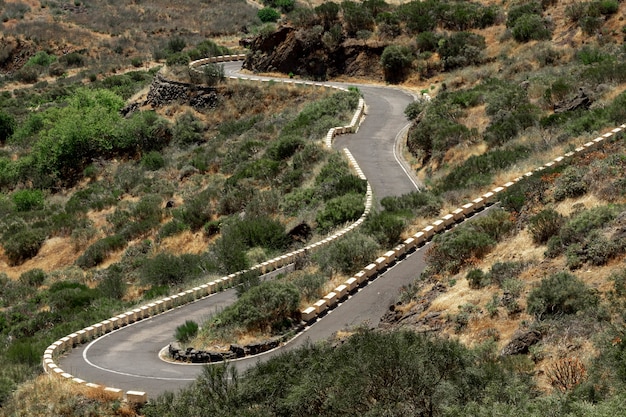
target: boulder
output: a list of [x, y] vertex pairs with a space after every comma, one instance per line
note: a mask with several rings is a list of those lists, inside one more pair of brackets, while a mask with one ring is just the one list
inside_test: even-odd
[[503, 356], [521, 354], [525, 354], [529, 352], [529, 348], [533, 345], [537, 343], [542, 339], [542, 333], [536, 330], [533, 330], [518, 334], [502, 349], [501, 354]]

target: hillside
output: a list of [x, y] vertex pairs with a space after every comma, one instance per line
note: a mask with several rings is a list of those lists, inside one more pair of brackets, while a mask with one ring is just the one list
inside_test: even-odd
[[[312, 145], [349, 115], [357, 94], [336, 95], [287, 87], [221, 83], [220, 73], [207, 75], [203, 92], [160, 105], [148, 102], [159, 76], [190, 82], [185, 66], [193, 58], [247, 51], [246, 70], [309, 79], [391, 84], [433, 97], [408, 106], [406, 116], [414, 122], [402, 146], [404, 157], [427, 187], [422, 195], [385, 200], [362, 233], [350, 240], [343, 260], [326, 252], [283, 281], [300, 289], [302, 305], [363, 264], [364, 252], [371, 256], [407, 237], [445, 210], [462, 204], [496, 183], [506, 182], [626, 121], [626, 3], [610, 0], [591, 2], [384, 2], [295, 4], [289, 1], [266, 3], [283, 13], [274, 24], [244, 1], [125, 2], [0, 0], [2, 27], [0, 38], [0, 245], [0, 346], [4, 346], [0, 376], [0, 414], [182, 415], [193, 412], [181, 395], [175, 402], [162, 397], [142, 411], [38, 377], [40, 356], [48, 340], [139, 302], [191, 285], [206, 274], [228, 273], [300, 244], [287, 233], [301, 223], [313, 226], [313, 241], [348, 218], [332, 218], [333, 198], [352, 208], [349, 198], [364, 191], [343, 160]], [[429, 393], [431, 415], [487, 415], [491, 413], [538, 415], [546, 408], [556, 415], [616, 415], [624, 389], [624, 326], [626, 153], [622, 138], [572, 162], [571, 166], [533, 176], [509, 191], [498, 210], [477, 226], [460, 226], [428, 244], [427, 269], [399, 298], [374, 332], [349, 329], [328, 347], [298, 353], [314, 364], [326, 357], [340, 375], [343, 354], [366, 362], [404, 350], [444, 352], [469, 372], [451, 364], [440, 390]], [[231, 396], [210, 406], [214, 413], [262, 415], [383, 415], [426, 415], [419, 384], [409, 374], [398, 378], [403, 383], [385, 385], [384, 371], [397, 376], [400, 368], [420, 369], [424, 363], [392, 361], [387, 369], [370, 368], [353, 381], [383, 388], [361, 394], [365, 403], [334, 403], [335, 381], [349, 382], [325, 367], [327, 378], [300, 369], [299, 375], [317, 383], [294, 379], [276, 398], [253, 385], [205, 385], [225, 375], [207, 375], [189, 393], [231, 389]], [[416, 401], [403, 408], [389, 391], [404, 389]], [[286, 376], [261, 367], [252, 371], [278, 384]], [[323, 393], [306, 410], [307, 392]], [[247, 330], [243, 337], [263, 337], [262, 329]], [[289, 370], [298, 355], [281, 358]], [[254, 230], [257, 235], [239, 246], [244, 236]], [[39, 393], [59, 393], [44, 401]], [[219, 339], [233, 337], [218, 329]], [[200, 343], [216, 343], [216, 335]], [[433, 340], [413, 334], [436, 335]]]

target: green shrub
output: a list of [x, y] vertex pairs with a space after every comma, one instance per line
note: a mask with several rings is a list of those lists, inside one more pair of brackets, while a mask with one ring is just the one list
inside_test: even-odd
[[28, 68], [29, 67], [38, 66], [43, 67], [47, 67], [58, 59], [54, 55], [50, 55], [44, 51], [39, 51], [27, 61], [24, 67]]
[[381, 199], [381, 205], [385, 210], [385, 212], [392, 213], [408, 217], [428, 217], [435, 216], [439, 213], [442, 206], [442, 200], [432, 193], [428, 191], [422, 192], [413, 192], [405, 194], [401, 196], [388, 196]]
[[330, 273], [339, 272], [345, 274], [352, 274], [358, 271], [364, 267], [375, 258], [379, 245], [370, 237], [361, 233], [350, 233], [350, 234], [333, 242], [313, 256], [321, 267], [323, 271]]
[[466, 274], [466, 279], [468, 279], [469, 287], [473, 289], [480, 289], [488, 285], [489, 281], [486, 275], [482, 270], [478, 269], [472, 269]]
[[382, 67], [384, 72], [385, 80], [394, 83], [403, 81], [406, 76], [407, 72], [410, 67], [413, 60], [413, 56], [412, 52], [408, 47], [395, 45], [389, 45], [383, 50], [380, 61]]
[[337, 20], [340, 7], [336, 2], [327, 1], [315, 7], [314, 10], [317, 15], [321, 21], [323, 26], [327, 31]]
[[543, 11], [542, 5], [538, 2], [534, 1], [510, 7], [507, 17], [506, 26], [510, 28], [514, 27], [518, 19], [526, 15], [536, 15], [541, 16]]
[[273, 22], [277, 22], [280, 17], [280, 13], [276, 10], [270, 7], [266, 7], [258, 11], [257, 15], [260, 21], [264, 23]]
[[358, 32], [362, 30], [372, 30], [374, 25], [374, 19], [370, 9], [363, 4], [361, 4], [348, 0], [341, 2], [340, 6], [343, 12], [343, 18], [346, 29], [350, 36], [354, 36]]
[[495, 245], [501, 239], [512, 230], [513, 224], [504, 210], [494, 210], [488, 215], [475, 219], [470, 222], [454, 229], [447, 233], [437, 235], [433, 238], [432, 243], [426, 254], [426, 261], [433, 272], [437, 274], [446, 272], [452, 274], [458, 273], [462, 267], [466, 265], [469, 260], [480, 259], [488, 253]]
[[291, 157], [305, 146], [305, 142], [299, 137], [294, 135], [283, 136], [269, 146], [266, 151], [265, 155], [271, 159], [277, 161], [285, 160]]
[[63, 281], [52, 284], [49, 289], [49, 298], [48, 302], [50, 306], [51, 311], [66, 314], [74, 312], [88, 307], [92, 302], [98, 298], [99, 294], [97, 290], [92, 289], [81, 283], [68, 281]]
[[165, 166], [165, 160], [159, 151], [151, 151], [146, 154], [142, 156], [141, 163], [145, 168], [151, 171], [157, 171]]
[[250, 331], [269, 331], [274, 333], [290, 327], [299, 317], [299, 308], [300, 296], [298, 290], [293, 284], [276, 281], [266, 281], [246, 292], [233, 304], [227, 307], [207, 322], [208, 331], [218, 327], [240, 326]]
[[403, 218], [388, 212], [385, 211], [379, 212], [370, 213], [363, 227], [365, 233], [375, 238], [380, 245], [385, 248], [389, 248], [394, 246], [400, 241], [401, 235], [405, 227], [405, 222]]
[[199, 327], [195, 321], [191, 320], [186, 320], [184, 324], [177, 326], [175, 332], [174, 336], [177, 341], [181, 343], [187, 343], [197, 335]]
[[19, 279], [23, 284], [34, 287], [38, 287], [42, 285], [46, 277], [46, 273], [41, 269], [32, 269], [25, 272], [20, 275]]
[[22, 212], [30, 211], [35, 210], [42, 210], [44, 207], [44, 196], [41, 190], [24, 189], [13, 192], [11, 196], [12, 200], [15, 205], [17, 211]]
[[442, 39], [439, 43], [438, 51], [444, 66], [444, 69], [448, 71], [454, 69], [483, 63], [485, 58], [483, 52], [486, 47], [485, 39], [483, 36], [469, 32], [454, 32], [449, 36]]
[[183, 206], [174, 210], [173, 212], [174, 218], [178, 220], [190, 228], [194, 232], [201, 229], [211, 219], [214, 214], [214, 210], [210, 202], [213, 195], [213, 190], [207, 189], [185, 200]]
[[209, 86], [214, 86], [224, 81], [225, 79], [224, 65], [222, 64], [206, 63], [208, 64], [203, 65], [202, 70], [203, 78], [203, 82]]
[[44, 230], [38, 229], [33, 229], [28, 227], [11, 235], [10, 237], [4, 236], [4, 240], [3, 244], [5, 255], [7, 256], [10, 265], [18, 265], [29, 259], [33, 258], [38, 252], [46, 238]]
[[561, 314], [571, 314], [594, 307], [598, 304], [598, 296], [579, 278], [567, 272], [559, 272], [541, 280], [539, 286], [531, 291], [527, 299], [527, 309], [529, 313], [539, 317], [546, 316], [553, 316]]
[[191, 61], [191, 60], [188, 54], [184, 52], [177, 52], [171, 54], [167, 56], [166, 60], [166, 64], [170, 67], [181, 66], [187, 66]]
[[126, 283], [123, 269], [118, 264], [114, 264], [107, 269], [105, 275], [98, 284], [97, 288], [104, 297], [120, 300], [124, 297], [126, 290]]
[[354, 221], [358, 219], [365, 209], [364, 202], [364, 195], [350, 193], [339, 197], [334, 198], [328, 201], [323, 209], [317, 213], [316, 218], [317, 226], [322, 233], [330, 231], [333, 228], [350, 221]]
[[605, 206], [601, 206], [586, 210], [574, 216], [561, 228], [560, 237], [565, 245], [584, 242], [585, 238], [593, 231], [605, 227], [610, 221], [614, 219], [617, 214], [620, 210], [618, 206], [609, 205]]
[[527, 42], [531, 40], [547, 40], [551, 38], [552, 33], [548, 26], [547, 22], [540, 16], [535, 14], [524, 14], [516, 20], [512, 30], [513, 38], [519, 42]]
[[168, 253], [159, 253], [151, 259], [147, 260], [142, 264], [140, 272], [142, 282], [157, 286], [179, 285], [200, 275], [204, 269], [213, 269], [203, 264], [204, 260], [201, 256], [195, 255], [185, 254], [178, 256]]
[[491, 150], [483, 154], [471, 156], [460, 165], [454, 167], [436, 186], [437, 192], [443, 192], [467, 188], [479, 187], [493, 183], [493, 174], [510, 166], [527, 156], [530, 150], [526, 147], [522, 146], [517, 146], [510, 149], [499, 148]]
[[180, 220], [175, 218], [170, 221], [166, 223], [159, 229], [158, 234], [158, 239], [164, 239], [168, 237], [176, 235], [184, 231], [189, 229], [189, 226]]
[[526, 262], [521, 262], [497, 262], [493, 264], [488, 273], [486, 278], [493, 284], [501, 288], [503, 288], [506, 282], [516, 279], [523, 271], [527, 266]]
[[284, 227], [280, 222], [267, 216], [247, 217], [243, 219], [234, 219], [222, 229], [222, 235], [234, 235], [233, 239], [237, 239], [243, 243], [247, 248], [251, 248], [259, 246], [269, 249], [278, 250], [283, 250], [287, 247], [289, 240]]
[[299, 275], [291, 281], [298, 289], [304, 301], [312, 302], [317, 300], [323, 296], [322, 292], [324, 285], [326, 282], [326, 277], [321, 274], [313, 274], [305, 273]]
[[246, 269], [249, 263], [246, 253], [247, 247], [238, 237], [237, 233], [223, 233], [216, 241], [212, 248], [213, 255], [220, 270], [228, 274], [237, 272]]
[[67, 67], [82, 67], [85, 63], [85, 58], [80, 53], [76, 52], [72, 52], [67, 54], [63, 55], [59, 58], [59, 62], [63, 64]]
[[540, 212], [529, 219], [528, 223], [529, 230], [532, 236], [533, 240], [536, 244], [544, 244], [551, 238], [559, 234], [561, 228], [564, 223], [564, 217], [552, 209], [545, 209]]
[[555, 201], [561, 201], [567, 198], [574, 198], [579, 197], [587, 193], [588, 187], [584, 179], [585, 170], [574, 166], [568, 166], [557, 179], [555, 183], [554, 194], [553, 194]]
[[126, 240], [121, 235], [117, 234], [103, 238], [90, 245], [79, 257], [76, 261], [76, 264], [80, 267], [84, 269], [95, 267], [104, 261], [109, 254], [126, 246]]

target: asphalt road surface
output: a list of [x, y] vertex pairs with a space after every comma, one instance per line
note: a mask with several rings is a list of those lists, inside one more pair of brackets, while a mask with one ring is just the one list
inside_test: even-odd
[[[146, 391], [152, 398], [166, 391], [176, 391], [192, 382], [201, 371], [201, 365], [171, 363], [160, 359], [159, 354], [173, 339], [175, 328], [189, 319], [200, 322], [236, 300], [235, 291], [231, 289], [119, 329], [87, 344], [76, 348], [58, 361], [60, 367], [70, 374], [87, 381], [125, 390]], [[356, 159], [371, 185], [376, 199], [392, 195], [399, 195], [418, 190], [418, 182], [410, 176], [396, 151], [396, 140], [408, 124], [403, 112], [405, 108], [413, 99], [412, 95], [394, 88], [365, 85], [356, 85], [363, 93], [366, 103], [366, 116], [357, 134], [337, 136], [333, 145], [337, 149], [347, 147]], [[284, 346], [259, 356], [232, 361], [241, 372], [260, 361], [305, 344], [325, 340], [337, 331], [363, 325], [375, 327], [382, 316], [397, 299], [400, 289], [413, 281], [424, 268], [424, 247], [394, 266], [356, 293]], [[225, 64], [226, 74], [233, 74], [241, 67], [239, 62]]]

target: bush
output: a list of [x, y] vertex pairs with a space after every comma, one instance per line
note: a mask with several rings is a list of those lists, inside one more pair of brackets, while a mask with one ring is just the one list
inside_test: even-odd
[[368, 264], [376, 256], [379, 246], [372, 238], [361, 233], [351, 233], [341, 239], [336, 240], [315, 254], [314, 258], [321, 267], [323, 271], [330, 273], [339, 272], [345, 274], [352, 274], [358, 271]]
[[468, 281], [469, 287], [473, 289], [480, 289], [488, 285], [489, 281], [486, 275], [482, 270], [478, 269], [472, 269], [466, 274], [466, 278]]
[[289, 240], [284, 227], [280, 222], [266, 216], [259, 216], [257, 217], [247, 217], [243, 219], [234, 219], [222, 229], [222, 235], [233, 235], [232, 239], [236, 239], [243, 243], [247, 248], [251, 248], [259, 246], [268, 249], [279, 250], [283, 250], [287, 247]]
[[533, 240], [536, 244], [545, 244], [550, 238], [559, 234], [561, 228], [564, 223], [564, 218], [559, 213], [552, 209], [545, 209], [540, 212], [529, 219], [529, 230], [532, 236]]
[[574, 275], [566, 272], [559, 272], [541, 280], [539, 286], [531, 291], [527, 299], [527, 308], [528, 312], [540, 318], [543, 316], [553, 316], [561, 314], [573, 314], [577, 312], [597, 306], [599, 300], [597, 295], [580, 279]]
[[113, 299], [120, 300], [124, 297], [126, 290], [126, 286], [124, 272], [118, 264], [114, 264], [107, 269], [104, 278], [99, 283], [97, 287], [98, 291], [105, 297]]
[[227, 307], [211, 319], [207, 324], [209, 332], [220, 327], [240, 326], [249, 331], [259, 331], [276, 333], [290, 327], [299, 317], [299, 310], [300, 296], [298, 290], [293, 284], [276, 281], [267, 281], [248, 290], [233, 304]]
[[512, 230], [513, 224], [504, 210], [496, 210], [487, 215], [471, 221], [444, 234], [438, 234], [433, 238], [431, 247], [427, 250], [426, 261], [433, 272], [438, 274], [446, 272], [454, 275], [471, 260], [480, 259], [487, 254], [496, 243]]
[[151, 151], [142, 156], [141, 163], [147, 170], [153, 171], [157, 171], [165, 166], [165, 160], [161, 154], [157, 151]]
[[258, 11], [257, 15], [260, 21], [264, 23], [275, 22], [280, 18], [280, 13], [276, 10], [270, 7], [266, 7]]
[[57, 58], [53, 55], [49, 55], [46, 51], [39, 51], [33, 56], [28, 60], [24, 66], [26, 68], [37, 66], [42, 67], [47, 67], [51, 64], [56, 61]]
[[403, 218], [391, 213], [383, 211], [381, 212], [370, 213], [363, 227], [365, 232], [369, 235], [375, 238], [380, 245], [385, 248], [389, 248], [394, 246], [400, 241], [402, 232], [404, 231], [405, 223]]
[[536, 15], [541, 16], [543, 11], [542, 5], [538, 2], [533, 1], [515, 6], [510, 7], [508, 12], [506, 26], [510, 28], [514, 27], [518, 19], [524, 16], [529, 15]]
[[24, 284], [33, 287], [38, 287], [42, 285], [46, 277], [46, 273], [41, 269], [32, 269], [25, 272], [20, 275], [19, 280]]
[[14, 234], [8, 238], [5, 235], [3, 244], [5, 255], [7, 256], [10, 265], [18, 265], [29, 259], [33, 258], [38, 252], [45, 240], [45, 233], [39, 229], [26, 228]]
[[298, 289], [302, 297], [304, 302], [312, 302], [316, 301], [324, 295], [322, 292], [324, 285], [326, 282], [326, 277], [321, 274], [314, 274], [304, 273], [296, 276], [292, 281], [292, 282]]
[[12, 200], [15, 205], [17, 211], [22, 212], [30, 211], [35, 210], [42, 210], [44, 207], [44, 196], [41, 190], [30, 190], [26, 189], [24, 190], [15, 191], [11, 196]]
[[224, 81], [225, 79], [224, 65], [222, 64], [208, 63], [202, 67], [203, 80], [206, 85], [210, 86], [214, 86]]
[[445, 69], [449, 71], [458, 68], [484, 63], [484, 56], [483, 51], [486, 47], [485, 39], [483, 36], [469, 32], [454, 32], [449, 37], [445, 37], [440, 41], [438, 50]]
[[427, 32], [422, 32], [417, 35], [416, 40], [416, 45], [419, 50], [423, 52], [423, 51], [436, 52], [440, 41], [441, 37], [433, 32], [429, 31], [425, 31]]
[[381, 199], [381, 205], [386, 212], [408, 217], [428, 217], [435, 216], [439, 213], [442, 206], [442, 200], [430, 192], [426, 191], [422, 192], [413, 192], [399, 196], [389, 196]]
[[404, 80], [408, 69], [409, 69], [413, 60], [413, 55], [411, 51], [408, 47], [395, 45], [389, 45], [383, 50], [380, 61], [383, 68], [386, 81], [394, 83]]
[[126, 240], [121, 235], [118, 234], [106, 237], [99, 240], [87, 248], [79, 257], [76, 261], [76, 264], [80, 267], [84, 269], [95, 267], [104, 261], [109, 254], [126, 246]]
[[186, 320], [184, 324], [177, 326], [175, 332], [174, 336], [177, 341], [181, 343], [187, 343], [197, 335], [199, 327], [195, 321], [191, 320]]
[[547, 40], [551, 38], [552, 34], [551, 30], [549, 29], [546, 21], [541, 16], [534, 14], [525, 14], [517, 19], [512, 29], [513, 38], [519, 42], [527, 42], [531, 40]]
[[207, 265], [202, 265], [203, 260], [202, 256], [186, 254], [178, 256], [168, 253], [160, 253], [151, 259], [145, 261], [141, 268], [140, 273], [142, 282], [156, 286], [168, 286], [181, 284], [200, 275], [203, 271], [207, 269]]
[[496, 285], [501, 288], [503, 288], [506, 282], [511, 282], [517, 278], [523, 271], [527, 265], [525, 262], [497, 262], [492, 265], [488, 274], [487, 273], [487, 277], [492, 284]]
[[317, 213], [316, 218], [317, 226], [322, 233], [328, 232], [333, 228], [350, 221], [354, 221], [358, 219], [365, 209], [364, 202], [364, 195], [350, 193], [339, 197], [334, 198], [327, 202], [324, 208]]
[[8, 139], [12, 136], [16, 128], [16, 122], [14, 118], [10, 115], [0, 110], [0, 145], [5, 144]]

